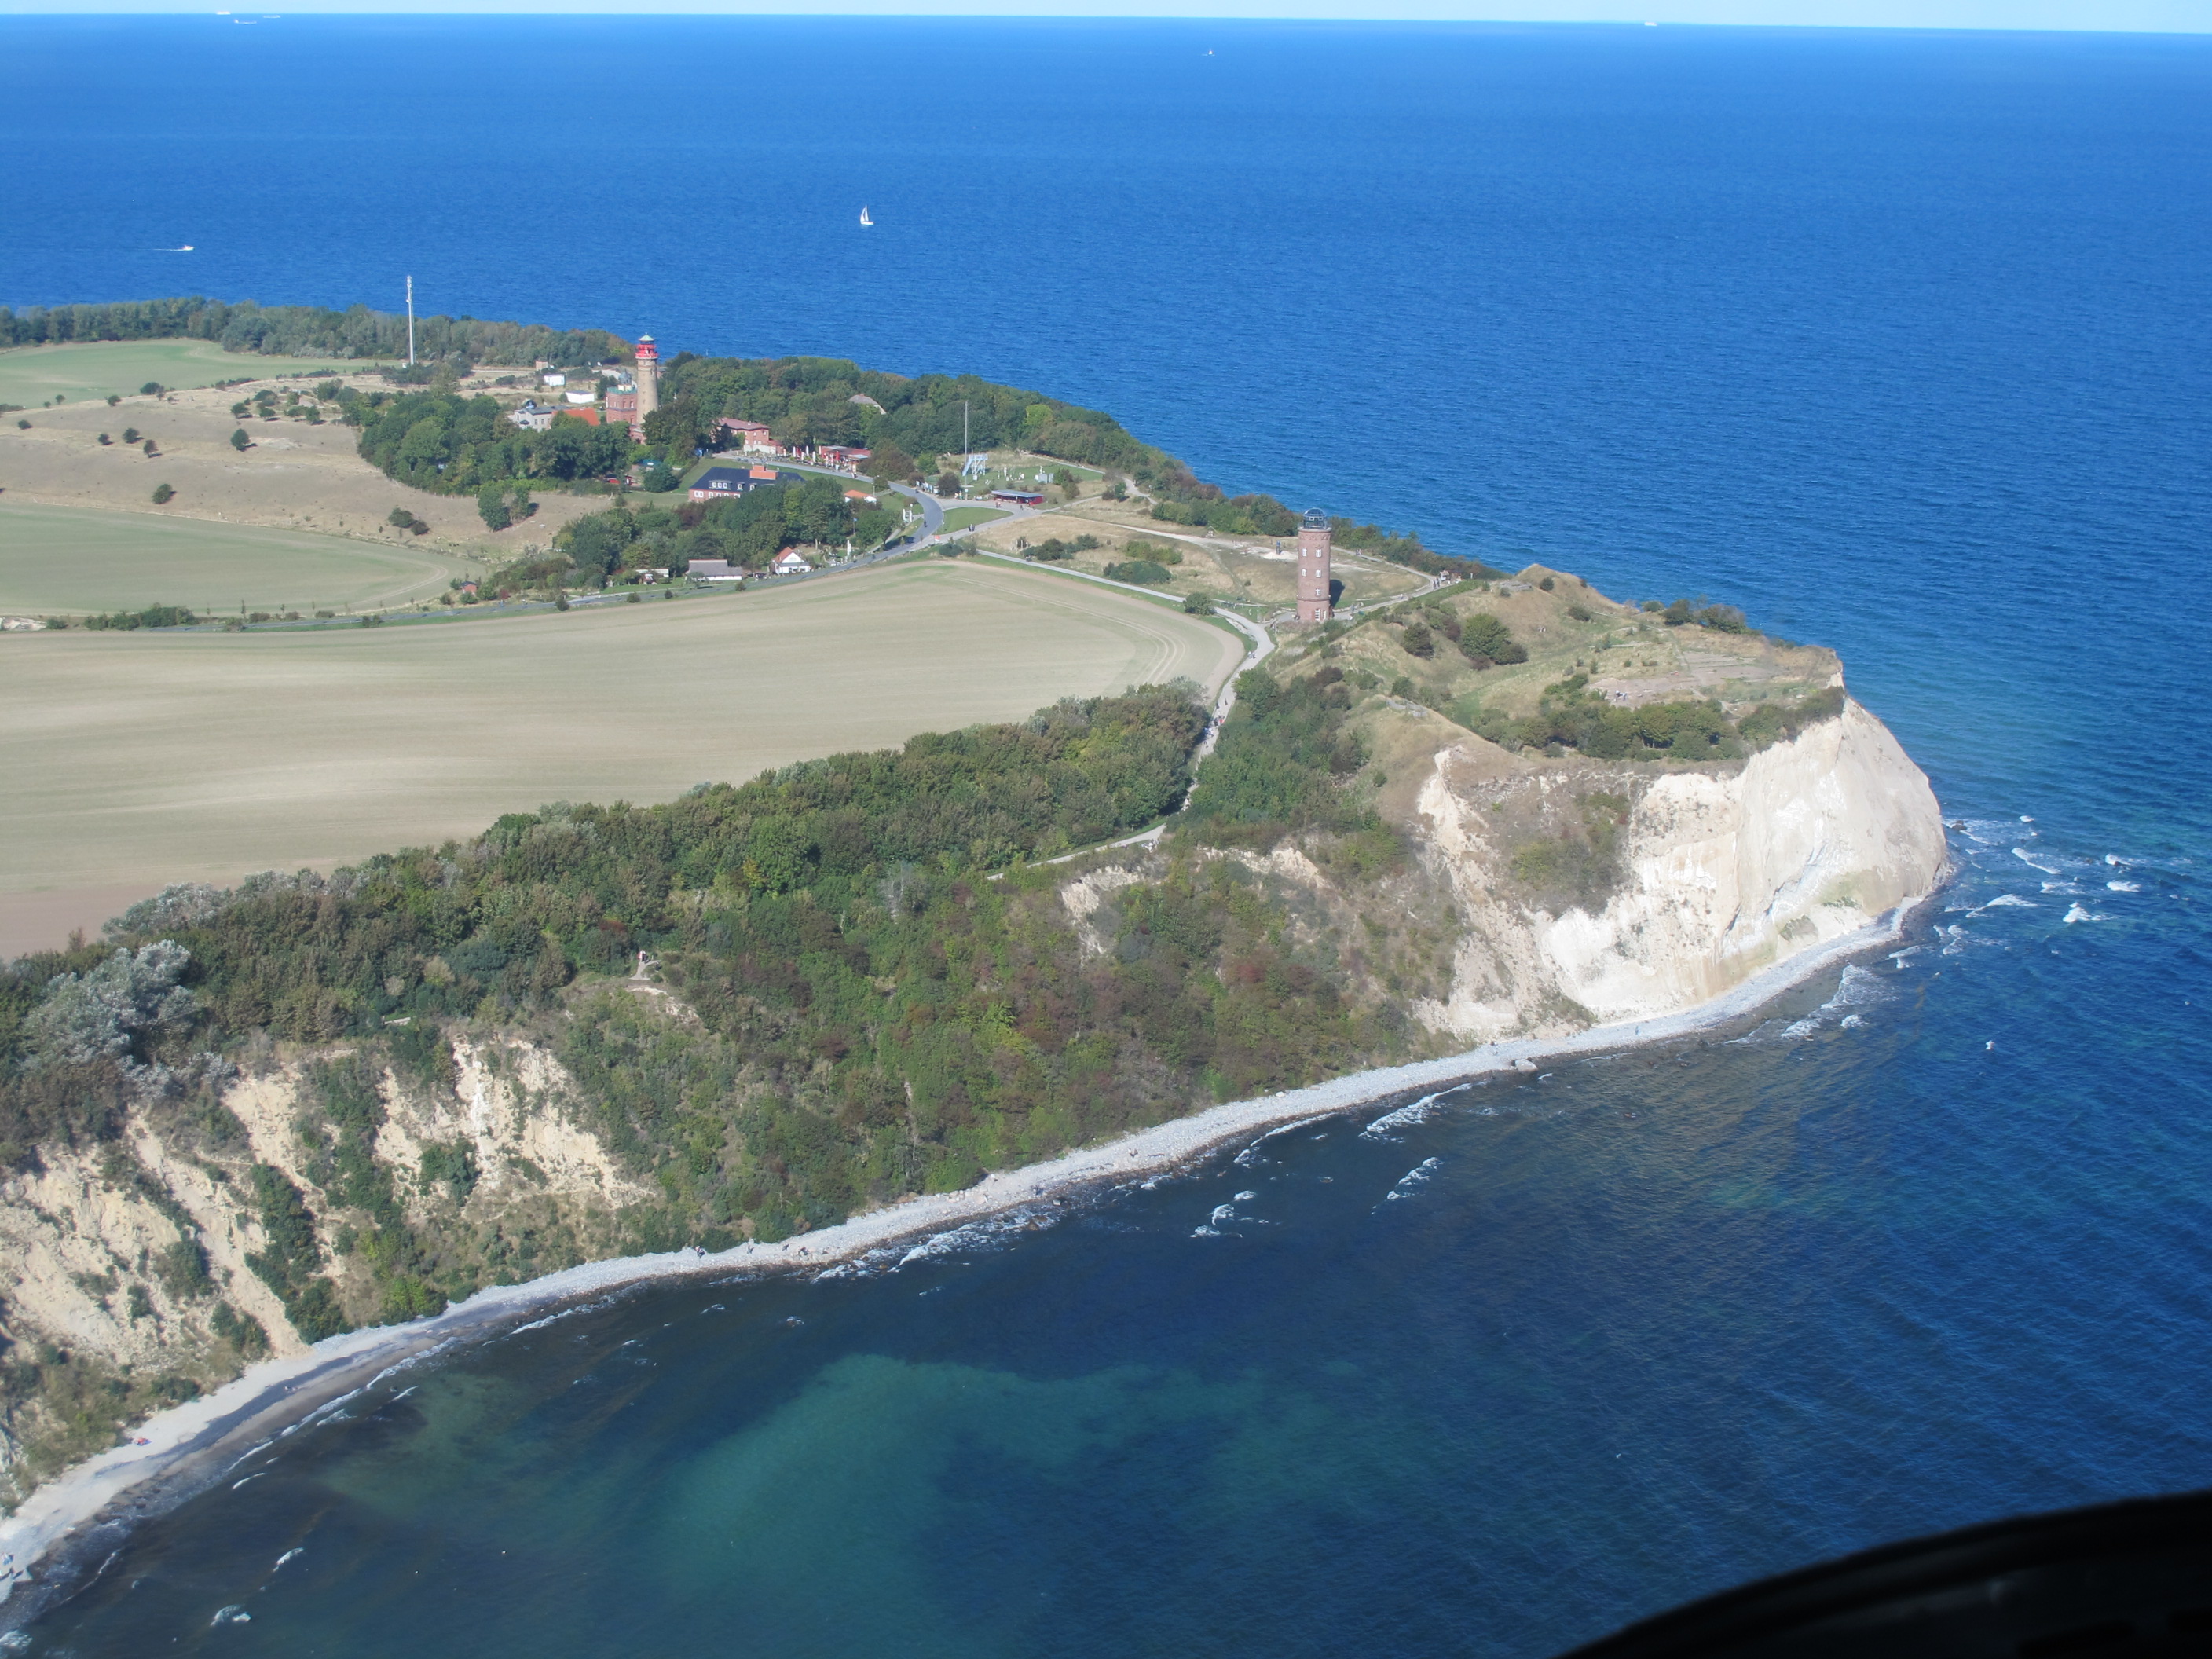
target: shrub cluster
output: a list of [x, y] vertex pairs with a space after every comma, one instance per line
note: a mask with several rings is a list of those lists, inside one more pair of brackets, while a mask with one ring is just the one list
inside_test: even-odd
[[1348, 797], [1340, 781], [1364, 764], [1364, 750], [1345, 726], [1352, 694], [1340, 671], [1331, 665], [1310, 677], [1279, 682], [1262, 669], [1248, 670], [1237, 681], [1237, 702], [1194, 790], [1188, 811], [1200, 836], [1216, 844], [1272, 845], [1286, 834], [1311, 828], [1346, 833], [1370, 827], [1373, 811]]
[[1589, 688], [1589, 676], [1578, 673], [1545, 689], [1538, 713], [1517, 721], [1493, 710], [1476, 714], [1473, 726], [1481, 735], [1512, 747], [1572, 749], [1593, 758], [1719, 760], [1741, 758], [1841, 714], [1844, 700], [1840, 689], [1826, 688], [1784, 704], [1761, 703], [1735, 721], [1712, 699], [1674, 699], [1630, 707], [1615, 706]]
[[1109, 580], [1133, 585], [1151, 586], [1164, 585], [1171, 580], [1170, 571], [1161, 565], [1148, 560], [1132, 560], [1109, 564], [1103, 572]]
[[1034, 561], [1047, 562], [1063, 562], [1080, 552], [1096, 550], [1103, 544], [1098, 538], [1086, 533], [1067, 540], [1053, 538], [1023, 550], [1023, 556]]
[[87, 629], [131, 630], [144, 628], [167, 628], [195, 625], [202, 619], [185, 607], [165, 605], [153, 605], [141, 611], [95, 615], [84, 619], [82, 625]]

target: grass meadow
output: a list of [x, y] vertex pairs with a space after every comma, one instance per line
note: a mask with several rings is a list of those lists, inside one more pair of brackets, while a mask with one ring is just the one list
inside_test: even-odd
[[207, 613], [235, 615], [239, 607], [267, 611], [373, 608], [444, 592], [451, 578], [474, 568], [459, 557], [397, 541], [383, 544], [311, 532], [236, 526], [158, 514], [0, 503], [0, 612], [39, 616], [142, 609], [151, 604], [174, 604]]
[[307, 372], [328, 368], [337, 373], [360, 373], [361, 363], [338, 364], [326, 358], [292, 358], [225, 352], [214, 342], [198, 340], [156, 340], [139, 342], [90, 342], [0, 349], [0, 403], [34, 409], [58, 395], [72, 402], [135, 393], [149, 380], [173, 389], [205, 386], [223, 380]]
[[893, 745], [918, 732], [1018, 717], [1057, 699], [1184, 676], [1218, 687], [1242, 660], [1242, 643], [1224, 630], [1139, 599], [1012, 567], [932, 559], [706, 602], [643, 604], [452, 625], [236, 634], [49, 632], [0, 635], [0, 770], [13, 781], [0, 797], [0, 955], [58, 942], [71, 925], [93, 929], [126, 899], [179, 879], [229, 883], [257, 869], [321, 866], [480, 831], [500, 814], [558, 799], [659, 801], [691, 787], [841, 750]]

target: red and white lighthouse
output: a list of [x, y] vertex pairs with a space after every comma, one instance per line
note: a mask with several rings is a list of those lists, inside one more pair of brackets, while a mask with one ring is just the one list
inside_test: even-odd
[[1333, 538], [1328, 520], [1317, 508], [1305, 513], [1298, 534], [1297, 561], [1297, 620], [1304, 624], [1326, 623], [1333, 617], [1331, 560]]

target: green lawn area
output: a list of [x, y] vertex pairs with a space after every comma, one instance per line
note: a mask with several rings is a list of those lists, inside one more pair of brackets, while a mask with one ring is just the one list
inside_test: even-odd
[[395, 541], [388, 545], [309, 532], [232, 526], [153, 514], [0, 503], [0, 611], [17, 615], [78, 614], [176, 603], [198, 611], [234, 613], [240, 604], [258, 610], [372, 608], [446, 591], [450, 578], [465, 573], [464, 561]]
[[336, 363], [328, 359], [282, 357], [226, 352], [212, 342], [196, 340], [157, 340], [143, 342], [106, 342], [20, 347], [0, 351], [0, 403], [34, 408], [59, 395], [72, 402], [117, 394], [133, 395], [149, 380], [175, 389], [199, 387], [245, 376], [258, 377], [327, 368], [336, 374], [361, 373], [362, 362]]
[[969, 528], [1007, 516], [1004, 510], [978, 507], [961, 507], [949, 509], [945, 513], [942, 529], [945, 532], [951, 532]]

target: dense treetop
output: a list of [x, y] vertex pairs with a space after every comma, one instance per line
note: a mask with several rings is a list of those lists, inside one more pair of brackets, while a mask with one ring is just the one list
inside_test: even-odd
[[335, 393], [349, 422], [360, 425], [359, 453], [400, 483], [433, 493], [473, 493], [487, 483], [527, 478], [570, 483], [627, 474], [633, 448], [627, 428], [618, 425], [593, 425], [575, 418], [556, 418], [545, 432], [526, 430], [508, 421], [499, 402], [489, 396], [434, 391], [392, 395], [346, 387]]
[[[404, 358], [408, 346], [407, 320], [404, 313], [377, 312], [359, 304], [342, 312], [323, 307], [230, 303], [196, 297], [28, 308], [20, 313], [0, 307], [0, 346], [187, 337], [213, 341], [228, 351], [264, 355], [344, 358]], [[416, 352], [420, 362], [526, 364], [544, 359], [564, 366], [590, 366], [628, 353], [628, 344], [602, 329], [557, 330], [538, 325], [437, 315], [416, 319]]]

